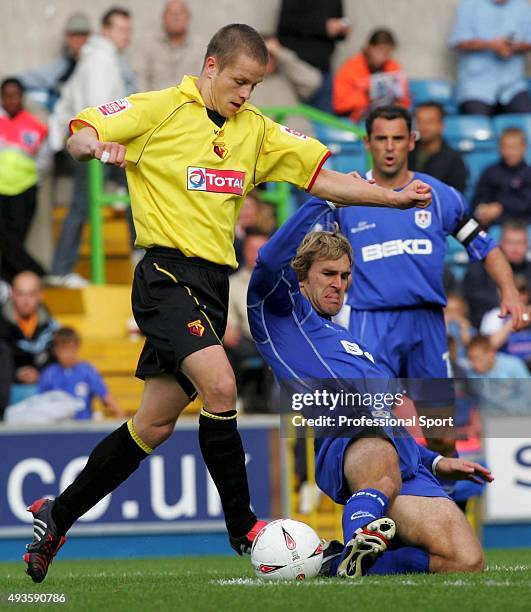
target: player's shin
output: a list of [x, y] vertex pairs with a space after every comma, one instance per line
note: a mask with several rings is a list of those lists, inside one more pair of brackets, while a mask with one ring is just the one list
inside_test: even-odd
[[357, 529], [363, 527], [372, 521], [385, 515], [388, 504], [388, 499], [386, 495], [377, 489], [367, 488], [355, 492], [350, 498], [344, 508], [343, 515], [343, 526], [344, 542], [349, 542], [354, 536]]
[[151, 453], [152, 449], [142, 441], [135, 430], [131, 419], [109, 435], [96, 446], [90, 455], [86, 465], [71, 485], [55, 499], [52, 511], [52, 516], [59, 531], [64, 535], [75, 521], [128, 478], [138, 467], [141, 461]]
[[228, 533], [234, 538], [240, 538], [246, 535], [255, 525], [257, 521], [256, 516], [250, 509], [250, 499], [247, 476], [245, 465], [245, 455], [240, 435], [237, 430], [236, 410], [232, 410], [217, 414], [212, 413], [203, 408], [199, 420], [199, 441], [202, 454], [206, 465], [219, 493], [223, 509]]
[[388, 551], [376, 559], [367, 571], [367, 575], [383, 575], [394, 574], [417, 573], [429, 573], [429, 553], [423, 549], [409, 546], [405, 546], [394, 550]]

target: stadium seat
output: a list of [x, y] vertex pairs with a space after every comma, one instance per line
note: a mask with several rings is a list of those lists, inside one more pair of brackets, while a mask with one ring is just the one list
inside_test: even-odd
[[444, 135], [449, 144], [461, 153], [468, 169], [469, 179], [465, 195], [470, 202], [473, 195], [477, 181], [481, 173], [487, 166], [496, 162], [499, 157], [498, 148], [491, 120], [488, 117], [469, 115], [467, 116], [450, 116], [446, 118]]
[[8, 402], [9, 406], [10, 405], [16, 404], [25, 400], [37, 394], [38, 392], [38, 385], [34, 384], [12, 384], [10, 388], [10, 394]]
[[362, 139], [352, 132], [335, 128], [331, 128], [322, 124], [315, 124], [315, 131], [317, 139], [327, 146], [333, 155], [326, 163], [326, 168], [342, 172], [349, 172], [355, 170], [361, 174], [367, 171], [369, 168], [368, 160]]
[[56, 102], [57, 102], [58, 96], [50, 91], [49, 89], [43, 88], [28, 88], [25, 93], [26, 100], [29, 100], [35, 104], [37, 104], [50, 113], [52, 112]]
[[488, 232], [498, 243], [501, 237], [501, 226], [499, 225], [492, 225], [488, 227]]
[[472, 146], [476, 142], [490, 142], [495, 140], [494, 130], [490, 118], [480, 115], [457, 115], [447, 117], [445, 121], [445, 127], [444, 134], [449, 143], [461, 150], [467, 150], [467, 146]]
[[423, 80], [409, 80], [409, 87], [414, 107], [426, 102], [436, 102], [444, 108], [446, 114], [456, 114], [457, 108], [453, 96], [452, 84], [448, 81], [443, 79], [427, 79]]
[[528, 163], [531, 163], [531, 141], [531, 114], [507, 114], [505, 115], [499, 115], [493, 118], [493, 124], [496, 137], [498, 138], [505, 129], [515, 127], [520, 129], [525, 133], [528, 144], [526, 155], [526, 159]]
[[465, 249], [456, 239], [449, 235], [446, 242], [447, 249], [445, 259], [445, 264], [450, 267], [451, 272], [459, 283], [461, 283], [466, 273], [469, 261], [468, 255]]
[[466, 198], [470, 203], [473, 197], [477, 182], [481, 174], [488, 166], [497, 162], [499, 158], [498, 150], [495, 144], [487, 146], [479, 146], [471, 151], [461, 152], [469, 173], [467, 187], [465, 193]]

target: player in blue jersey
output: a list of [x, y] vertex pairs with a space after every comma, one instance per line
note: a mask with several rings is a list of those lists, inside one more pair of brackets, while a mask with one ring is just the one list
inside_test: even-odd
[[[467, 212], [467, 205], [461, 193], [431, 176], [408, 171], [408, 152], [414, 148], [415, 137], [411, 130], [411, 115], [401, 107], [387, 106], [374, 109], [366, 119], [366, 146], [373, 159], [373, 169], [367, 176], [378, 185], [397, 190], [403, 188], [414, 179], [420, 179], [432, 186], [433, 204], [428, 210], [412, 209], [403, 213], [379, 208], [343, 208], [336, 213], [342, 231], [348, 238], [354, 251], [355, 271], [347, 300], [350, 310], [349, 330], [372, 351], [380, 366], [388, 376], [415, 379], [443, 379], [451, 375], [443, 308], [446, 304], [443, 276], [447, 236], [452, 235], [465, 247], [471, 261], [483, 261], [486, 269], [498, 286], [500, 294], [501, 316], [511, 315], [515, 331], [527, 325], [525, 311], [518, 297], [511, 269], [505, 257], [494, 241]], [[451, 388], [443, 389], [439, 383], [431, 394], [421, 391], [416, 399], [423, 400], [426, 408], [452, 404]], [[453, 452], [453, 441], [440, 439], [438, 448], [446, 454]]]
[[[345, 576], [415, 572], [480, 571], [484, 565], [481, 546], [466, 520], [455, 504], [449, 500], [434, 476], [492, 480], [489, 471], [477, 464], [454, 458], [446, 458], [419, 446], [405, 430], [384, 425], [376, 428], [360, 427], [316, 439], [316, 481], [320, 488], [338, 503], [345, 505], [343, 516], [344, 549], [329, 548], [325, 568], [327, 573]], [[261, 250], [248, 290], [248, 311], [250, 327], [258, 348], [282, 385], [289, 389], [298, 383], [303, 386], [312, 380], [328, 380], [337, 388], [352, 389], [352, 380], [356, 379], [356, 390], [362, 393], [371, 392], [371, 381], [385, 377], [377, 362], [349, 331], [330, 320], [340, 310], [351, 274], [352, 250], [346, 238], [337, 233], [308, 231], [326, 217], [333, 205], [318, 199], [311, 199], [296, 212]], [[386, 550], [395, 532], [396, 522], [402, 546], [394, 550]]]

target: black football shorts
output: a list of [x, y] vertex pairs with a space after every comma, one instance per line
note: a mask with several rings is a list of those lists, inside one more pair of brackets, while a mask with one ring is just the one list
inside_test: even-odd
[[228, 268], [199, 258], [186, 257], [179, 250], [162, 247], [155, 247], [147, 250], [146, 254], [135, 270], [132, 293], [132, 308], [137, 324], [146, 338], [135, 375], [142, 380], [161, 373], [173, 375], [192, 400], [197, 394], [192, 382], [180, 371], [181, 361], [189, 355], [208, 346], [221, 344], [226, 329], [229, 291]]

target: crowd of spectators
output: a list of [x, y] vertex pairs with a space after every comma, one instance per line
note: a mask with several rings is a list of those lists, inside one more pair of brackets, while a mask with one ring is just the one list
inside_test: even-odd
[[[75, 329], [63, 327], [55, 320], [43, 301], [42, 284], [40, 277], [32, 271], [23, 271], [13, 278], [10, 295], [0, 307], [0, 421], [8, 407], [18, 406], [30, 398], [51, 391], [62, 391], [80, 400], [80, 405], [71, 416], [76, 419], [90, 419], [93, 414], [92, 399], [98, 396], [106, 408], [115, 416], [124, 416], [116, 401], [109, 393], [101, 376], [92, 365], [80, 359], [79, 354], [81, 340]], [[41, 420], [52, 419], [62, 414], [53, 407], [51, 414], [46, 415], [46, 402], [42, 402], [42, 411], [38, 405], [32, 414]], [[18, 415], [21, 411], [15, 410], [10, 413]]]
[[[63, 364], [61, 354], [79, 350], [78, 335], [54, 335], [58, 326], [42, 303], [41, 284], [77, 288], [89, 283], [75, 272], [83, 227], [88, 215], [87, 166], [69, 161], [67, 167], [74, 181], [73, 194], [48, 271], [23, 246], [35, 212], [39, 179], [51, 164], [57, 170], [65, 161], [64, 151], [69, 119], [85, 106], [97, 106], [125, 97], [134, 91], [166, 88], [178, 84], [184, 74], [199, 74], [205, 46], [190, 30], [192, 4], [183, 0], [168, 0], [162, 13], [160, 31], [144, 37], [144, 43], [129, 49], [134, 20], [127, 8], [114, 7], [105, 12], [97, 29], [85, 13], [73, 13], [65, 24], [62, 54], [52, 62], [5, 78], [1, 85], [0, 146], [0, 360], [6, 365], [0, 385], [0, 413], [13, 397], [22, 399], [24, 388], [39, 389], [42, 369], [54, 361], [54, 378], [65, 379], [64, 369], [78, 368]], [[406, 68], [393, 57], [399, 41], [393, 30], [378, 28], [371, 32], [363, 45], [353, 44], [355, 39], [341, 0], [282, 0], [276, 32], [263, 32], [271, 56], [266, 75], [250, 100], [259, 107], [305, 103], [360, 123], [373, 107], [392, 103], [413, 108], [418, 141], [409, 158], [410, 169], [428, 173], [465, 193], [471, 179], [462, 156], [444, 138], [446, 109], [434, 100], [413, 105]], [[460, 0], [448, 45], [457, 53], [455, 100], [460, 113], [491, 116], [500, 113], [531, 113], [524, 57], [531, 48], [531, 10], [526, 0]], [[523, 377], [531, 366], [531, 331], [511, 332], [511, 322], [498, 317], [496, 288], [480, 264], [470, 264], [461, 282], [446, 271], [451, 286], [446, 313], [448, 332], [455, 341], [455, 367], [468, 376], [504, 377], [507, 372]], [[531, 221], [531, 169], [525, 159], [529, 147], [525, 131], [518, 127], [506, 127], [499, 139], [500, 160], [484, 169], [471, 192], [470, 210], [485, 227], [501, 228], [500, 245], [512, 267], [523, 302], [529, 304], [531, 281], [528, 238]], [[258, 250], [276, 228], [275, 209], [259, 191], [246, 197], [235, 232], [235, 246], [240, 269], [231, 279], [231, 301], [225, 345], [236, 372], [245, 410], [267, 409], [271, 381], [251, 339], [246, 319], [245, 292]], [[337, 43], [349, 37], [354, 53], [333, 73], [333, 56]], [[93, 390], [116, 415], [120, 409], [91, 373]], [[313, 136], [314, 126], [306, 119], [290, 116], [286, 123], [299, 131]], [[127, 189], [124, 172], [115, 169], [107, 176], [123, 190]], [[40, 94], [42, 106], [24, 102], [26, 91]], [[132, 243], [135, 233], [130, 222]]]

